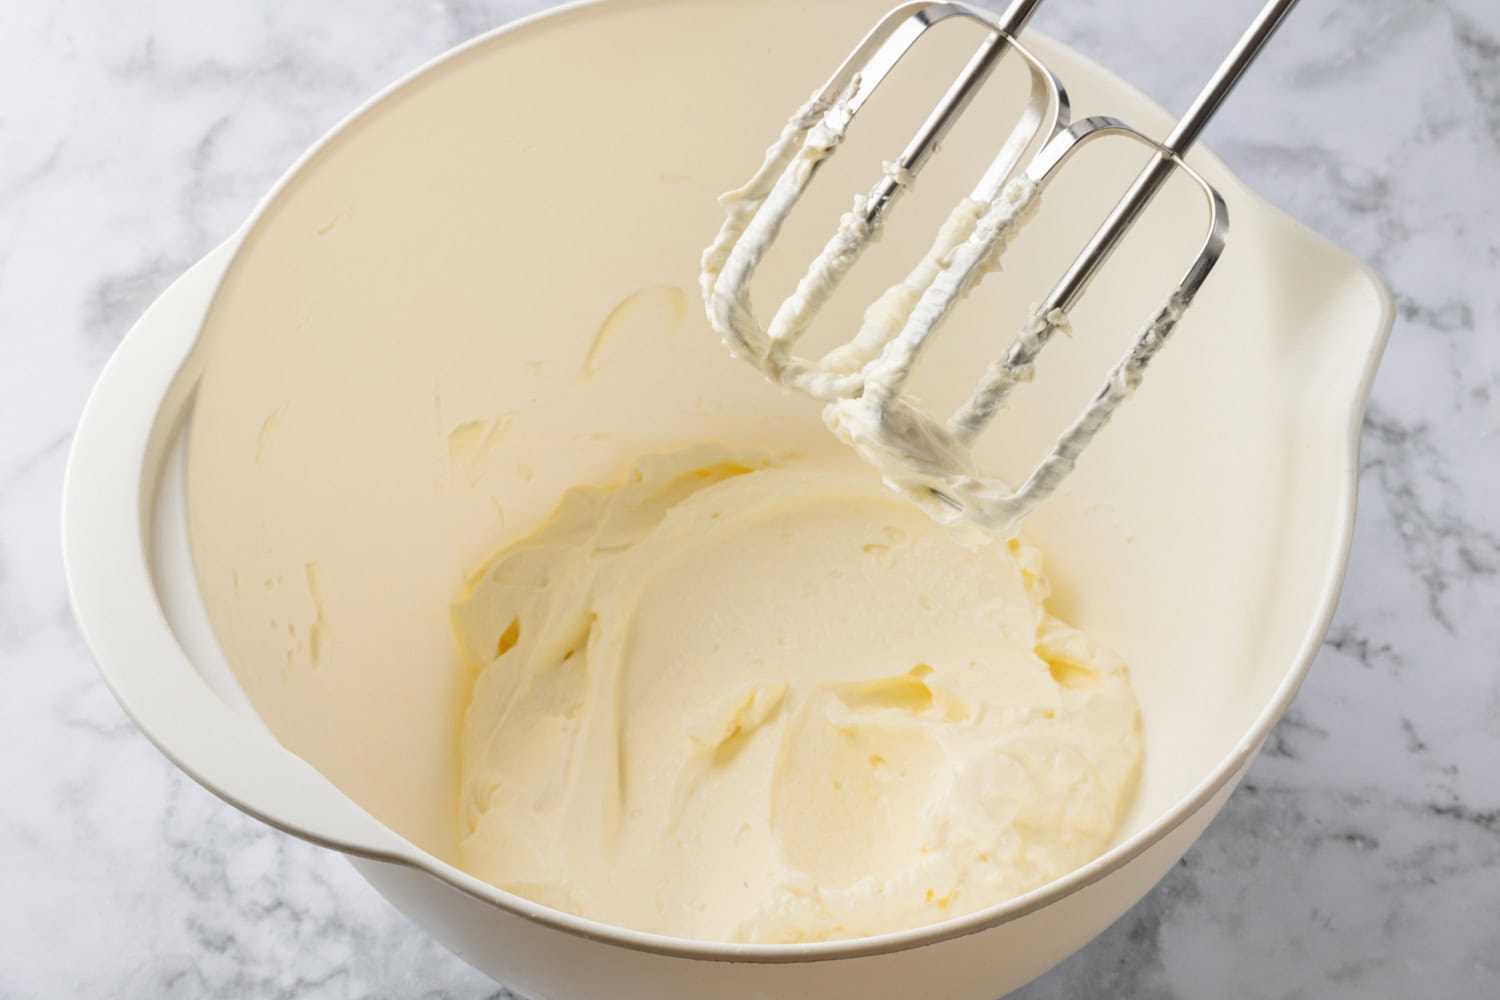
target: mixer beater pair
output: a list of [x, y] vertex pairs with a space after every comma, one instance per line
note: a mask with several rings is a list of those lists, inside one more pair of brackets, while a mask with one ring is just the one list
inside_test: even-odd
[[[1082, 452], [1138, 384], [1221, 255], [1227, 237], [1228, 211], [1220, 194], [1186, 163], [1183, 156], [1297, 0], [1269, 0], [1165, 140], [1158, 141], [1114, 118], [1097, 116], [1070, 123], [1068, 98], [1060, 80], [1016, 38], [1042, 0], [1017, 0], [999, 17], [958, 3], [919, 0], [889, 11], [850, 55], [823, 88], [794, 115], [750, 181], [723, 197], [729, 216], [704, 256], [702, 284], [709, 320], [734, 352], [778, 383], [826, 402], [825, 420], [894, 486], [947, 522], [967, 520], [993, 532], [1006, 532], [1061, 484]], [[1067, 329], [1069, 311], [1157, 193], [1176, 171], [1191, 179], [1203, 193], [1208, 205], [1208, 229], [1190, 266], [1083, 411], [1017, 489], [980, 472], [972, 447], [1018, 383], [1031, 381], [1037, 356], [1058, 331]], [[1041, 195], [1083, 144], [1105, 136], [1125, 137], [1147, 147], [1154, 155], [1041, 303], [1035, 307], [1006, 352], [982, 374], [967, 399], [945, 420], [923, 410], [903, 391], [925, 344], [955, 306], [999, 261], [1008, 244], [1034, 213]], [[987, 36], [907, 146], [854, 208], [765, 327], [750, 306], [749, 286], [756, 269], [821, 164], [837, 149], [861, 108], [924, 32], [954, 17], [979, 22]], [[799, 356], [793, 350], [864, 249], [878, 236], [883, 220], [1006, 54], [1021, 59], [1029, 71], [1030, 98], [992, 163], [943, 225], [934, 243], [910, 274], [873, 304], [853, 339], [816, 360]]]

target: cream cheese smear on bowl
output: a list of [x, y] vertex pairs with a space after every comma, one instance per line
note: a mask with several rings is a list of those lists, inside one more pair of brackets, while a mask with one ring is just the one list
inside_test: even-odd
[[452, 610], [455, 633], [475, 681], [461, 731], [460, 864], [482, 879], [542, 904], [623, 927], [696, 939], [745, 942], [799, 942], [855, 937], [925, 925], [1005, 901], [1084, 865], [1108, 847], [1133, 797], [1142, 757], [1139, 710], [1126, 667], [1112, 651], [1046, 612], [1048, 586], [1039, 552], [1016, 538], [965, 545], [916, 507], [892, 493], [854, 456], [813, 460], [704, 444], [640, 459], [620, 485], [571, 489], [540, 528], [496, 554], [471, 580]]

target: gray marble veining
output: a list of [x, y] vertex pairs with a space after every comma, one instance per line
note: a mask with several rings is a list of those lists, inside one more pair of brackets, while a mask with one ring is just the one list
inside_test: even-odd
[[[1491, 0], [1306, 0], [1206, 137], [1265, 196], [1379, 267], [1396, 291], [1400, 314], [1365, 427], [1361, 506], [1347, 586], [1329, 639], [1298, 700], [1222, 816], [1159, 888], [1083, 952], [1018, 995], [1025, 998], [1472, 998], [1500, 996], [1500, 325], [1500, 8]], [[67, 612], [57, 548], [57, 502], [70, 431], [96, 372], [134, 318], [180, 271], [229, 233], [299, 151], [373, 90], [447, 46], [545, 4], [534, 0], [150, 2], [62, 1], [7, 5], [0, 34], [0, 677], [0, 997], [496, 997], [508, 995], [441, 950], [373, 894], [340, 858], [274, 833], [213, 798], [174, 769], [130, 725], [100, 682]], [[1169, 107], [1180, 107], [1254, 5], [1054, 0], [1037, 26], [1102, 59]]]

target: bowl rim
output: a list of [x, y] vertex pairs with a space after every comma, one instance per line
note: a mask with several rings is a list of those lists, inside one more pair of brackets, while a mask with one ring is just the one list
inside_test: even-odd
[[[228, 802], [287, 833], [358, 856], [417, 869], [472, 897], [518, 917], [580, 937], [647, 953], [704, 961], [778, 964], [827, 961], [893, 953], [959, 938], [1019, 919], [1102, 880], [1146, 852], [1200, 810], [1242, 772], [1295, 697], [1323, 641], [1337, 605], [1352, 546], [1358, 483], [1361, 427], [1374, 378], [1394, 321], [1395, 305], [1387, 285], [1370, 266], [1290, 216], [1253, 191], [1212, 151], [1200, 145], [1191, 155], [1210, 164], [1235, 201], [1247, 203], [1345, 258], [1352, 274], [1362, 277], [1376, 296], [1379, 309], [1352, 398], [1347, 407], [1342, 473], [1339, 477], [1337, 540], [1324, 574], [1318, 605], [1294, 658], [1272, 696], [1234, 748], [1185, 795], [1135, 833], [1090, 862], [1053, 881], [1014, 898], [939, 923], [858, 938], [790, 944], [748, 944], [696, 939], [639, 931], [555, 910], [486, 883], [397, 836], [403, 850], [352, 851], [323, 841], [315, 831], [295, 829], [249, 809], [161, 747], [185, 771]], [[425, 61], [366, 99], [298, 156], [257, 203], [235, 235], [220, 250], [228, 250], [220, 272], [213, 277], [209, 314], [249, 235], [273, 212], [283, 193], [315, 159], [352, 126], [411, 85], [473, 51], [542, 24], [595, 14], [604, 6], [652, 5], [672, 0], [573, 0], [494, 27]], [[1030, 30], [1026, 41], [1084, 63], [1111, 87], [1155, 112], [1168, 113], [1138, 89], [1064, 43]]]

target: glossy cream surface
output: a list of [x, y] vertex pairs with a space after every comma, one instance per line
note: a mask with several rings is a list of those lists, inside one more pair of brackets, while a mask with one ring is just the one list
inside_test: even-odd
[[1141, 755], [1138, 709], [1125, 666], [1105, 648], [1048, 614], [1040, 554], [1016, 540], [966, 548], [851, 458], [801, 460], [700, 446], [639, 461], [621, 486], [572, 489], [541, 528], [497, 554], [475, 577], [453, 610], [456, 633], [476, 680], [462, 731], [461, 863], [487, 881], [549, 906], [633, 928], [709, 940], [798, 941], [855, 936], [924, 924], [995, 903], [1047, 882], [1098, 855], [1110, 840], [1134, 788]]

